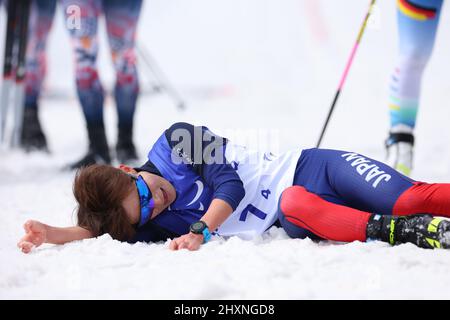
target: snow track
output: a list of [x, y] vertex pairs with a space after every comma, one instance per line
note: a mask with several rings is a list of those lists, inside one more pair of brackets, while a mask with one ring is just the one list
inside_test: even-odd
[[[43, 99], [41, 116], [52, 152], [51, 156], [0, 149], [0, 298], [113, 299], [304, 299], [339, 298], [411, 299], [450, 299], [450, 251], [420, 249], [410, 244], [393, 247], [381, 242], [341, 244], [289, 239], [281, 229], [273, 228], [267, 235], [250, 241], [216, 239], [197, 252], [170, 252], [168, 243], [131, 245], [113, 241], [109, 236], [58, 246], [46, 245], [25, 256], [16, 247], [16, 243], [23, 234], [22, 225], [29, 218], [60, 226], [69, 226], [75, 222], [75, 202], [71, 192], [73, 173], [62, 172], [60, 167], [82, 155], [86, 149], [86, 136], [81, 110], [75, 99], [57, 100]], [[188, 99], [188, 109], [181, 113], [165, 95], [141, 96], [136, 117], [136, 143], [143, 162], [151, 145], [166, 128], [178, 120], [206, 125], [219, 135], [240, 131], [268, 133], [270, 129], [278, 139], [272, 146], [279, 152], [294, 148], [313, 147], [316, 142], [339, 78], [368, 4], [359, 0], [322, 0], [320, 8], [326, 25], [321, 27], [319, 39], [314, 38], [313, 25], [308, 24], [306, 0], [231, 0], [211, 1], [153, 0], [145, 3], [139, 38], [153, 54], [172, 81]], [[379, 160], [384, 158], [383, 142], [388, 128], [387, 97], [388, 78], [396, 55], [395, 3], [390, 0], [380, 0], [376, 19], [365, 35], [323, 143], [324, 147], [354, 151]], [[425, 76], [417, 132], [416, 162], [412, 178], [428, 181], [450, 182], [450, 112], [449, 95], [450, 17], [445, 6], [436, 47]], [[70, 47], [59, 15], [50, 42], [50, 71], [47, 87], [72, 90]], [[116, 114], [110, 98], [105, 109], [108, 136], [113, 147], [116, 137]], [[107, 49], [103, 46], [100, 64], [107, 89], [113, 79]], [[205, 100], [189, 93], [205, 86], [224, 88]], [[206, 281], [198, 281], [199, 274]]]

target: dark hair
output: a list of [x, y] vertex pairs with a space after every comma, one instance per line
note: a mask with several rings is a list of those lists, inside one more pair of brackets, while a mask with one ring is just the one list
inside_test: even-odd
[[78, 225], [90, 231], [96, 237], [108, 232], [114, 240], [127, 241], [135, 234], [135, 230], [128, 218], [122, 204], [123, 200], [127, 197], [133, 186], [130, 176], [118, 169], [108, 165], [93, 165], [79, 169], [75, 177], [73, 187], [73, 192], [78, 205], [77, 211]]

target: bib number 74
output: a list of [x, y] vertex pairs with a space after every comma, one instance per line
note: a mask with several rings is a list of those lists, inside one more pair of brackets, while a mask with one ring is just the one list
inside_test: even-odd
[[241, 212], [239, 220], [244, 222], [247, 218], [249, 212], [250, 213], [254, 215], [260, 219], [264, 221], [267, 216], [268, 215], [251, 204], [250, 204]]

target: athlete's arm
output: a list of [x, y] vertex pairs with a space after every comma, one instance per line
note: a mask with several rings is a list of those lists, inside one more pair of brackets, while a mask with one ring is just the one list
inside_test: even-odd
[[[219, 199], [214, 199], [211, 203], [207, 211], [201, 219], [203, 221], [207, 224], [209, 230], [211, 231], [215, 230], [231, 215], [234, 210], [226, 201]], [[190, 232], [190, 233], [174, 239], [170, 242], [169, 248], [172, 250], [186, 249], [191, 250], [198, 250], [204, 240], [203, 235], [194, 234]]]
[[221, 199], [214, 199], [211, 203], [208, 210], [205, 214], [201, 219], [203, 221], [207, 224], [209, 230], [212, 232], [218, 228], [232, 213], [235, 210], [231, 207], [229, 203]]
[[165, 135], [174, 155], [182, 157], [182, 161], [190, 167], [195, 172], [214, 190], [213, 199], [220, 199], [226, 202], [235, 210], [245, 195], [245, 190], [242, 182], [234, 167], [229, 164], [225, 155], [226, 151], [227, 139], [213, 133], [206, 127], [200, 127], [185, 123], [176, 123], [166, 130]]
[[[181, 158], [184, 164], [191, 168], [196, 173], [214, 190], [213, 199], [207, 211], [201, 219], [208, 225], [208, 228], [211, 232], [215, 230], [228, 218], [237, 207], [245, 195], [245, 190], [242, 182], [234, 167], [229, 164], [225, 156], [226, 151], [227, 139], [215, 134], [205, 127], [197, 127], [187, 123], [176, 123], [165, 132], [166, 138], [172, 150], [173, 155]], [[198, 235], [191, 233], [190, 233], [174, 239], [170, 244], [170, 248], [174, 250], [185, 248], [191, 250], [197, 250], [203, 242], [203, 235]]]
[[24, 253], [29, 253], [33, 247], [38, 247], [44, 243], [57, 244], [62, 244], [73, 241], [85, 239], [93, 237], [90, 231], [86, 229], [77, 226], [60, 228], [51, 226], [34, 220], [29, 220], [24, 224], [25, 236], [19, 241], [18, 246]]

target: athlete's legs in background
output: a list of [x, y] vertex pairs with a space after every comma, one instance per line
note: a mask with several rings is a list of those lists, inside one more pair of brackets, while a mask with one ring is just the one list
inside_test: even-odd
[[[404, 216], [419, 213], [427, 213], [450, 217], [450, 184], [431, 184], [417, 183], [400, 174], [385, 164], [357, 154], [343, 151], [312, 149], [304, 151], [300, 159], [294, 181], [295, 186], [287, 189], [283, 194], [280, 200], [280, 221], [291, 236], [295, 235], [295, 226], [299, 227], [297, 233], [301, 238], [306, 236], [300, 229], [305, 229], [325, 239], [341, 241], [366, 240], [366, 229], [372, 232], [369, 237], [379, 239], [388, 240], [385, 235], [392, 228], [388, 221], [401, 221], [401, 226], [397, 228], [398, 232], [406, 230], [413, 232], [414, 237], [409, 234], [397, 234], [397, 241], [409, 240], [417, 244], [423, 244], [417, 238], [416, 226], [427, 227], [432, 221], [446, 228], [446, 223], [436, 222], [430, 217], [413, 217], [408, 220], [391, 217], [392, 213]], [[380, 217], [372, 220], [368, 227], [368, 221], [375, 216]], [[384, 226], [385, 233], [381, 232]]]
[[118, 139], [116, 149], [118, 161], [122, 163], [137, 159], [135, 148], [132, 140], [133, 132], [133, 122], [139, 90], [139, 83], [136, 65], [136, 56], [135, 52], [136, 36], [136, 31], [142, 4], [142, 0], [130, 0], [126, 1], [118, 0], [103, 0], [103, 6], [105, 15], [107, 32], [113, 61], [116, 72], [116, 83], [114, 93], [118, 115]]
[[433, 49], [443, 0], [397, 0], [398, 11], [397, 15], [399, 36], [399, 55], [397, 63], [391, 78], [389, 90], [389, 103], [391, 126], [389, 137], [386, 142], [388, 153], [387, 163], [404, 174], [409, 175], [412, 167], [414, 138], [413, 133], [415, 126], [420, 96], [422, 75]]
[[47, 150], [47, 142], [45, 136], [42, 131], [38, 115], [38, 102], [46, 72], [46, 47], [48, 35], [51, 29], [52, 24], [56, 8], [56, 0], [33, 0], [30, 15], [28, 41], [26, 59], [26, 76], [25, 80], [26, 90], [24, 117], [21, 139], [21, 145], [26, 151], [37, 150]]
[[103, 113], [104, 94], [102, 86], [99, 79], [96, 62], [98, 51], [98, 39], [97, 35], [98, 19], [102, 11], [102, 0], [62, 0], [63, 8], [66, 15], [68, 14], [66, 9], [70, 6], [78, 6], [81, 10], [81, 28], [69, 28], [69, 30], [75, 55], [76, 67], [76, 79], [77, 91], [85, 118], [88, 132], [89, 142], [89, 150], [87, 155], [82, 159], [70, 166], [73, 168], [77, 168], [95, 163], [110, 163], [110, 157], [105, 131]]

